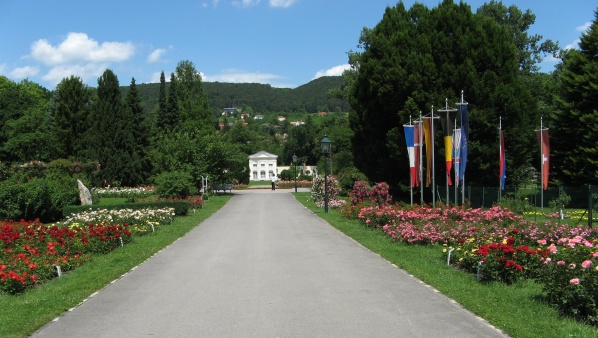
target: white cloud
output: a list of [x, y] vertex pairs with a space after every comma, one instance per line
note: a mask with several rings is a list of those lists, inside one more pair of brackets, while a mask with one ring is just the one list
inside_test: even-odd
[[235, 0], [232, 2], [234, 6], [241, 7], [248, 7], [258, 5], [260, 2], [260, 0]]
[[295, 4], [296, 0], [269, 0], [269, 2], [270, 6], [275, 7], [281, 7], [285, 8], [290, 7], [294, 2]]
[[39, 72], [39, 68], [37, 67], [25, 66], [27, 67], [15, 68], [11, 73], [11, 77], [21, 79], [26, 78], [37, 75]]
[[323, 76], [338, 76], [342, 75], [344, 71], [349, 69], [352, 67], [348, 64], [342, 64], [344, 65], [339, 65], [328, 69], [326, 70], [321, 70], [317, 72], [313, 79], [316, 79]]
[[577, 27], [576, 28], [577, 31], [583, 32], [587, 32], [587, 31], [590, 27], [592, 23], [590, 22], [586, 22], [584, 25]]
[[59, 83], [63, 79], [68, 77], [72, 75], [80, 77], [84, 82], [90, 81], [95, 78], [99, 78], [108, 67], [108, 64], [95, 64], [92, 63], [84, 65], [62, 65], [54, 67], [45, 75], [41, 78], [45, 81], [47, 81], [55, 85]]
[[155, 63], [161, 61], [161, 57], [168, 51], [165, 49], [157, 49], [150, 53], [150, 54], [147, 59], [147, 62], [150, 63]]
[[564, 47], [565, 50], [570, 49], [575, 49], [579, 48], [580, 39], [578, 39], [569, 44]]
[[48, 65], [56, 65], [80, 62], [119, 62], [127, 60], [132, 57], [135, 51], [134, 45], [130, 42], [104, 42], [100, 44], [96, 41], [90, 38], [84, 33], [76, 33], [72, 32], [67, 35], [67, 38], [54, 48], [47, 40], [43, 39], [34, 42], [31, 47], [32, 52], [31, 55], [34, 59]]

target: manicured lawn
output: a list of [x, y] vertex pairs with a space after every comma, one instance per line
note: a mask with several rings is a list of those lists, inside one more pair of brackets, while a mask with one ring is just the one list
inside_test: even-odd
[[499, 283], [481, 284], [476, 281], [476, 276], [455, 269], [446, 265], [446, 261], [442, 257], [442, 246], [411, 245], [393, 241], [381, 231], [367, 228], [356, 220], [345, 219], [337, 210], [331, 209], [327, 215], [322, 208], [318, 208], [311, 202], [309, 193], [293, 193], [298, 200], [317, 215], [345, 234], [421, 280], [459, 303], [463, 306], [513, 337], [598, 337], [598, 332], [595, 328], [558, 315], [556, 311], [541, 301], [541, 287], [534, 282], [524, 281], [509, 286]]
[[[75, 306], [95, 292], [141, 263], [188, 232], [219, 209], [230, 199], [232, 195], [211, 196], [204, 204], [203, 208], [194, 214], [191, 210], [189, 215], [176, 217], [171, 225], [160, 227], [159, 231], [140, 237], [135, 237], [133, 242], [108, 254], [94, 256], [91, 261], [62, 276], [25, 293], [17, 296], [5, 295], [0, 295], [0, 337], [24, 337], [30, 334], [65, 311]], [[109, 204], [109, 199], [103, 199]]]

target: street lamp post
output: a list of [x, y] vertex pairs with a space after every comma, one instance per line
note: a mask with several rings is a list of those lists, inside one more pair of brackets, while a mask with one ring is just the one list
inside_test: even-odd
[[298, 159], [296, 155], [294, 154], [293, 153], [292, 159], [294, 166], [294, 171], [295, 189], [296, 194], [297, 192], [297, 177], [296, 173], [297, 161]]
[[324, 201], [325, 213], [328, 213], [328, 184], [327, 180], [328, 168], [328, 157], [330, 154], [331, 145], [331, 141], [328, 139], [326, 135], [325, 135], [323, 139], [320, 141], [321, 145], [322, 153], [324, 156], [325, 173], [324, 192]]

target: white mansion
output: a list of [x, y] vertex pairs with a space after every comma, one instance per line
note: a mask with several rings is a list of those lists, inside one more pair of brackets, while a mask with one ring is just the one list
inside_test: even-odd
[[277, 175], [277, 160], [278, 156], [264, 151], [260, 151], [256, 153], [249, 156], [250, 181], [269, 180], [273, 175]]

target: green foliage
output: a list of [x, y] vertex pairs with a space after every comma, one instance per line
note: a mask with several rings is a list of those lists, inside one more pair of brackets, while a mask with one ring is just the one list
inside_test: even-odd
[[26, 80], [16, 83], [9, 80], [5, 76], [0, 76], [0, 161], [6, 161], [11, 162], [15, 161], [22, 162], [34, 160], [48, 160], [54, 155], [55, 147], [54, 139], [49, 134], [49, 123], [48, 112], [51, 95], [49, 91], [37, 84]]
[[175, 197], [184, 198], [193, 194], [196, 190], [193, 184], [192, 176], [188, 172], [180, 171], [175, 171], [171, 172], [165, 172], [154, 177], [155, 186], [155, 192], [161, 197]]
[[495, 206], [499, 206], [506, 209], [510, 210], [520, 215], [524, 214], [525, 212], [532, 211], [533, 207], [524, 191], [520, 189], [515, 194], [515, 196], [505, 196], [501, 198], [500, 202], [496, 203]]
[[82, 156], [85, 148], [86, 149], [84, 136], [88, 128], [88, 123], [86, 119], [90, 109], [90, 103], [92, 95], [92, 91], [84, 84], [81, 78], [73, 76], [64, 79], [57, 85], [55, 93], [52, 112], [53, 124], [53, 133], [58, 141], [59, 151], [60, 156], [65, 157], [73, 156], [76, 157]]
[[59, 220], [62, 216], [62, 210], [64, 206], [78, 203], [79, 198], [76, 180], [62, 173], [49, 173], [44, 177], [35, 177], [31, 179], [19, 180], [16, 176], [12, 178], [0, 182], [0, 219], [9, 219], [18, 220], [22, 219], [29, 220], [39, 219], [43, 222], [51, 222]]
[[[397, 169], [402, 167], [407, 158], [402, 127], [417, 110], [428, 114], [433, 106], [444, 106], [446, 97], [451, 102], [459, 101], [463, 90], [470, 105], [470, 128], [477, 135], [495, 135], [500, 115], [503, 119], [509, 167], [514, 171], [531, 165], [531, 148], [534, 144], [533, 125], [535, 101], [520, 79], [519, 41], [514, 41], [512, 30], [516, 25], [512, 22], [502, 23], [488, 15], [474, 14], [468, 4], [445, 1], [430, 10], [425, 5], [416, 3], [408, 11], [402, 3], [387, 8], [382, 20], [372, 29], [364, 29], [359, 42], [364, 51], [350, 53], [350, 60], [356, 74], [349, 72], [351, 105], [355, 110], [350, 116], [350, 124], [353, 131], [352, 146], [356, 166], [372, 181], [387, 181], [393, 186], [408, 184], [409, 177], [406, 169], [404, 175], [396, 175]], [[470, 184], [488, 184], [495, 181], [495, 168], [489, 164], [488, 158], [494, 158], [496, 139], [489, 137], [471, 137], [469, 152], [468, 175]], [[526, 36], [527, 25], [520, 25], [520, 36]], [[437, 163], [442, 162], [443, 150], [439, 147]], [[442, 168], [438, 166], [438, 178]]]
[[554, 199], [549, 201], [549, 207], [554, 210], [557, 211], [561, 209], [563, 209], [568, 206], [568, 205], [571, 201], [571, 196], [568, 195], [565, 191], [561, 189], [559, 192], [559, 196], [558, 197]]
[[135, 120], [131, 109], [125, 108], [120, 92], [118, 79], [111, 70], [106, 70], [98, 80], [97, 98], [92, 107], [90, 118], [91, 123], [88, 132], [89, 147], [87, 156], [98, 161], [101, 169], [94, 178], [93, 185], [100, 186], [106, 184], [116, 185], [116, 181], [122, 186], [136, 186], [140, 181], [142, 163], [136, 141], [134, 137], [137, 126], [133, 124]]
[[555, 166], [551, 169], [554, 173], [555, 178], [566, 184], [598, 184], [598, 135], [596, 131], [598, 127], [598, 100], [596, 100], [598, 81], [598, 60], [596, 56], [598, 52], [598, 10], [591, 25], [587, 32], [581, 34], [580, 50], [570, 49], [563, 53], [563, 62], [558, 73], [561, 85], [557, 101], [557, 108], [550, 116], [550, 130], [551, 156], [554, 162], [564, 164]]

